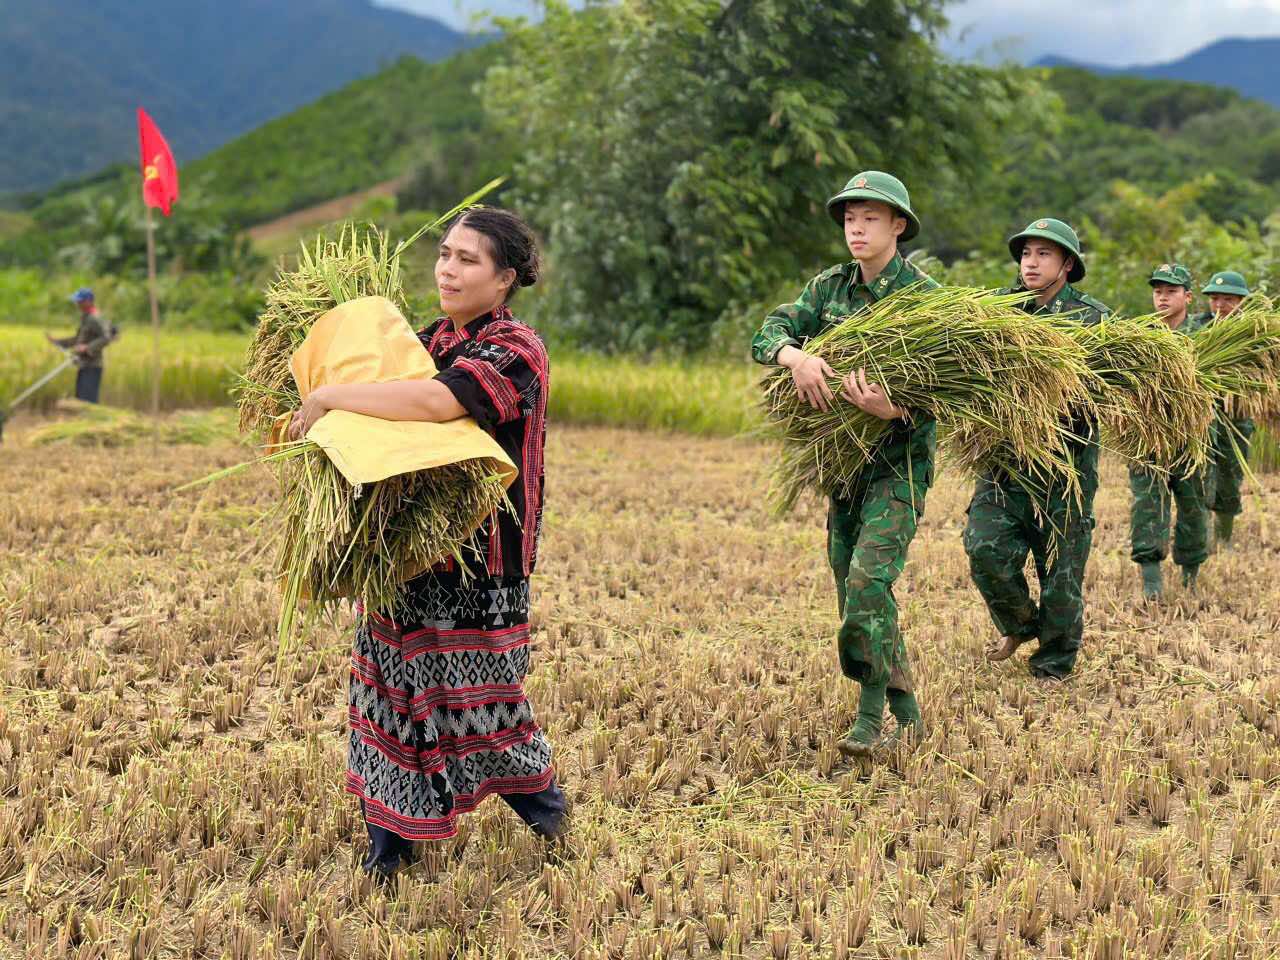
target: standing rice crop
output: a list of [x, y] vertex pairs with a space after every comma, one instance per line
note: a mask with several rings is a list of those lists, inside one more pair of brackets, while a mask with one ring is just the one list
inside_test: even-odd
[[[490, 515], [505, 502], [505, 480], [486, 460], [467, 460], [358, 486], [348, 483], [317, 443], [306, 441], [276, 445], [264, 459], [276, 466], [282, 494], [274, 526], [281, 537], [277, 568], [284, 587], [279, 637], [284, 644], [300, 600], [308, 597], [319, 610], [346, 598], [360, 598], [370, 609], [391, 610], [401, 582], [445, 557], [462, 560], [479, 518]], [[366, 296], [382, 296], [403, 310], [405, 304], [398, 257], [422, 233], [445, 222], [454, 210], [393, 248], [376, 228], [345, 227], [336, 239], [319, 239], [304, 251], [296, 270], [281, 273], [266, 293], [266, 305], [248, 353], [239, 391], [240, 427], [271, 443], [302, 401], [288, 361], [318, 319], [337, 305]]]
[[[946, 452], [957, 465], [972, 472], [999, 466], [1029, 484], [1054, 476], [1075, 475], [1065, 447], [1070, 434], [1063, 423], [1064, 414], [1090, 402], [1083, 379], [1088, 375], [1083, 348], [1059, 328], [1018, 309], [1026, 294], [996, 296], [977, 289], [950, 287], [927, 289], [916, 287], [889, 296], [870, 309], [842, 321], [806, 344], [805, 351], [823, 358], [841, 377], [865, 367], [868, 379], [882, 385], [894, 404], [908, 408], [914, 417], [935, 417], [948, 433]], [[775, 479], [775, 496], [782, 509], [791, 506], [803, 490], [814, 489], [824, 494], [848, 495], [890, 425], [838, 397], [826, 412], [809, 406], [798, 398], [788, 371], [780, 370], [767, 377], [764, 387], [765, 414], [783, 438], [783, 451]]]
[[1063, 325], [1069, 335], [1083, 346], [1091, 375], [1087, 381], [1101, 425], [1101, 444], [1135, 463], [1152, 464], [1160, 468], [1196, 469], [1203, 464], [1210, 447], [1210, 429], [1213, 419], [1213, 397], [1197, 377], [1194, 346], [1191, 339], [1170, 329], [1157, 315], [1136, 318], [1108, 317], [1094, 325]]

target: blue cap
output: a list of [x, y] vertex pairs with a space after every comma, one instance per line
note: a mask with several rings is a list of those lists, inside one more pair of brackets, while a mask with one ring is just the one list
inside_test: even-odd
[[81, 287], [74, 292], [69, 299], [73, 302], [78, 303], [94, 300], [94, 294], [92, 289], [88, 287]]

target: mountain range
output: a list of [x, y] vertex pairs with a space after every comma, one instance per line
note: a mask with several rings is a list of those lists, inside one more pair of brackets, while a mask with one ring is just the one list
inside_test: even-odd
[[1119, 74], [1134, 75], [1157, 79], [1179, 80], [1230, 87], [1247, 97], [1257, 98], [1280, 108], [1280, 38], [1226, 38], [1210, 44], [1174, 61], [1163, 63], [1122, 67], [1108, 67], [1057, 56], [1044, 57], [1036, 62], [1036, 66], [1066, 66], [1083, 68], [1100, 75]]
[[135, 107], [144, 106], [165, 132], [180, 163], [197, 157], [238, 135], [410, 54], [429, 62], [480, 41], [429, 18], [373, 5], [369, 0], [39, 0], [15, 5], [0, 25], [0, 192], [35, 189], [136, 157]]

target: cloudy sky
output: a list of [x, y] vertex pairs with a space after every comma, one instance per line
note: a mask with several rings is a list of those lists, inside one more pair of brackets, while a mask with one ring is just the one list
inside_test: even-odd
[[[949, 14], [954, 29], [945, 46], [956, 55], [1031, 61], [1050, 52], [1085, 61], [1116, 66], [1162, 62], [1175, 59], [1214, 40], [1230, 36], [1280, 36], [1280, 0], [1072, 0], [1068, 2], [1031, 3], [1026, 0], [963, 0], [951, 4]], [[537, 0], [375, 0], [380, 3], [430, 15], [464, 29], [475, 14], [484, 11], [509, 15], [534, 13]]]

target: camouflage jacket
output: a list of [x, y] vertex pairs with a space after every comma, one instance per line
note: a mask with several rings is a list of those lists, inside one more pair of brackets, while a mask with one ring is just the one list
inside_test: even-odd
[[[853, 261], [832, 267], [810, 280], [796, 302], [779, 306], [770, 313], [752, 340], [752, 355], [759, 364], [775, 365], [778, 352], [787, 345], [803, 349], [808, 342], [842, 319], [867, 309], [890, 294], [916, 284], [935, 289], [939, 284], [900, 255], [896, 255], [870, 284], [862, 283], [860, 265]], [[931, 481], [933, 457], [936, 441], [936, 424], [933, 418], [917, 414], [913, 422], [896, 420], [873, 456], [867, 478], [887, 472], [902, 478], [910, 477], [927, 487]]]

